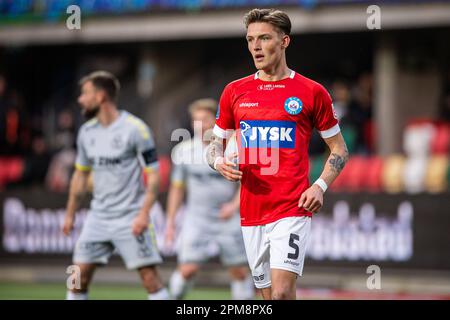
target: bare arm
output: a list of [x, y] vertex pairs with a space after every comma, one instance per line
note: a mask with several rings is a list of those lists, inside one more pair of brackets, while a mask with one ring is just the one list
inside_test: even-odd
[[[214, 134], [213, 133], [207, 152], [207, 160], [208, 164], [212, 169], [216, 170], [229, 181], [237, 181], [241, 180], [242, 176], [242, 172], [235, 169], [236, 165], [230, 159], [224, 158], [224, 145], [226, 142], [226, 140], [221, 138]], [[237, 157], [237, 154], [235, 154], [230, 158]]]
[[326, 182], [328, 186], [334, 181], [343, 169], [348, 160], [349, 155], [346, 144], [341, 133], [339, 133], [334, 136], [329, 138], [324, 139], [330, 150], [330, 154], [320, 177], [322, 179]]
[[132, 230], [134, 235], [139, 235], [148, 228], [149, 222], [149, 212], [151, 208], [157, 199], [158, 195], [159, 185], [159, 173], [156, 169], [148, 168], [146, 172], [147, 184], [146, 192], [142, 207], [138, 215], [135, 219], [132, 226]]
[[170, 187], [168, 195], [167, 210], [167, 222], [170, 223], [174, 223], [177, 211], [178, 211], [182, 203], [184, 197], [185, 189], [183, 185], [173, 183]]
[[175, 227], [175, 221], [176, 215], [183, 201], [185, 190], [184, 186], [180, 183], [172, 183], [169, 190], [167, 204], [167, 215], [166, 234], [165, 239], [167, 243], [171, 243], [174, 239]]
[[88, 179], [90, 171], [75, 170], [74, 174], [72, 175], [69, 192], [69, 196], [66, 207], [66, 213], [63, 228], [63, 232], [66, 236], [70, 234], [73, 228], [74, 218], [75, 220], [75, 214], [83, 200], [85, 196], [88, 192]]
[[214, 134], [212, 134], [210, 143], [208, 147], [207, 154], [207, 160], [208, 164], [212, 169], [216, 170], [216, 168], [214, 168], [214, 164], [217, 158], [219, 157], [223, 157], [224, 153], [224, 140], [226, 139], [223, 139]]
[[[343, 169], [348, 160], [348, 152], [347, 147], [341, 133], [339, 133], [334, 136], [329, 138], [323, 138], [330, 150], [330, 153], [320, 177], [329, 187], [333, 181], [334, 181]], [[307, 210], [313, 212], [319, 211], [323, 204], [323, 194], [324, 192], [320, 186], [314, 183], [311, 187], [306, 190], [301, 196], [299, 202], [299, 207], [303, 207]]]

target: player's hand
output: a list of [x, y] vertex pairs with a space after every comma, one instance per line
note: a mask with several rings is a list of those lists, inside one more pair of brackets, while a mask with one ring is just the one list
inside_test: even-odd
[[323, 191], [318, 185], [314, 184], [312, 186], [303, 192], [299, 200], [298, 207], [302, 207], [309, 211], [313, 213], [317, 213], [321, 208], [323, 205]]
[[64, 219], [62, 230], [63, 234], [67, 236], [69, 236], [72, 230], [73, 230], [74, 222], [74, 217], [72, 216], [66, 215]]
[[175, 236], [175, 225], [173, 222], [169, 221], [168, 221], [166, 225], [165, 236], [165, 244], [170, 247], [172, 244], [174, 240]]
[[133, 235], [137, 236], [141, 234], [146, 230], [147, 230], [149, 223], [149, 218], [147, 214], [140, 214], [134, 218], [132, 225], [132, 229]]
[[221, 207], [219, 214], [219, 218], [223, 220], [227, 220], [233, 216], [236, 212], [237, 211], [234, 204], [230, 202], [226, 203], [224, 203]]
[[216, 166], [216, 170], [226, 179], [233, 182], [240, 181], [242, 178], [242, 172], [236, 169], [237, 165], [231, 160], [238, 158], [238, 154], [237, 153], [233, 153], [228, 157], [220, 158], [217, 162]]

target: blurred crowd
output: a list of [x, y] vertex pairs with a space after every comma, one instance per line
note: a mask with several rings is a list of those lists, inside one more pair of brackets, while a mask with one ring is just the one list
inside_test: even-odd
[[[63, 109], [56, 114], [54, 128], [49, 132], [45, 125], [41, 112], [35, 112], [25, 105], [25, 100], [21, 93], [8, 85], [8, 79], [4, 74], [0, 74], [0, 176], [0, 189], [6, 186], [29, 185], [46, 185], [51, 191], [66, 191], [75, 158], [75, 152], [76, 126], [74, 112], [70, 109]], [[16, 174], [11, 173], [16, 170]]]
[[[374, 127], [372, 119], [372, 106], [373, 78], [371, 73], [362, 73], [356, 81], [351, 81], [340, 79], [330, 82], [326, 80], [322, 82], [328, 89], [333, 99], [333, 105], [337, 116], [340, 122], [340, 126], [347, 144], [350, 154], [372, 154], [374, 151]], [[326, 145], [316, 130], [311, 139], [310, 148], [310, 156], [322, 155], [326, 151]]]

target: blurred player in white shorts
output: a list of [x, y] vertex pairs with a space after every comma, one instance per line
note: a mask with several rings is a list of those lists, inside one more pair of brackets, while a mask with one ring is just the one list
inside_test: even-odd
[[218, 173], [210, 169], [206, 162], [205, 155], [209, 139], [204, 137], [205, 132], [210, 132], [214, 124], [217, 107], [217, 102], [212, 99], [201, 99], [193, 102], [189, 107], [194, 129], [194, 138], [180, 143], [173, 150], [172, 155], [173, 169], [167, 207], [167, 219], [166, 242], [170, 243], [174, 240], [175, 232], [175, 218], [178, 210], [182, 204], [186, 192], [187, 194], [186, 209], [181, 231], [178, 252], [178, 268], [172, 275], [170, 282], [170, 290], [173, 297], [181, 300], [192, 285], [194, 276], [200, 268], [201, 264], [209, 259], [210, 255], [209, 249], [211, 244], [216, 244], [219, 248], [221, 263], [228, 268], [231, 281], [231, 292], [232, 298], [241, 300], [254, 298], [254, 286], [250, 275], [240, 226], [239, 207], [239, 186], [226, 180]]
[[[150, 299], [158, 300], [169, 299], [168, 291], [163, 285], [155, 265], [162, 262], [156, 243], [149, 230], [149, 217], [148, 213], [156, 200], [159, 180], [157, 156], [154, 141], [150, 131], [143, 121], [125, 111], [117, 109], [116, 102], [120, 87], [118, 80], [111, 73], [97, 70], [80, 80], [81, 94], [78, 99], [83, 113], [89, 120], [78, 130], [76, 168], [72, 178], [63, 231], [67, 236], [72, 230], [76, 212], [84, 195], [88, 190], [88, 177], [92, 172], [93, 196], [89, 212], [74, 251], [73, 261], [81, 270], [80, 288], [68, 288], [67, 300], [83, 300], [88, 298], [88, 288], [97, 265], [105, 265], [115, 249], [120, 254], [128, 269], [137, 269]], [[147, 176], [147, 187], [143, 182], [142, 172], [143, 168]]]

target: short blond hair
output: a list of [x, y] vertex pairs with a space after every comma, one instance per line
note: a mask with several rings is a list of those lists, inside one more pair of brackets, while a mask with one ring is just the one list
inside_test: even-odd
[[218, 102], [215, 100], [211, 98], [204, 98], [193, 101], [190, 105], [188, 109], [191, 116], [192, 116], [193, 112], [194, 112], [198, 110], [205, 110], [209, 111], [214, 114], [215, 116], [218, 108]]
[[289, 16], [284, 12], [280, 10], [272, 9], [260, 9], [256, 8], [249, 11], [244, 17], [244, 23], [247, 29], [251, 23], [260, 22], [264, 22], [270, 24], [286, 35], [290, 35], [291, 31], [291, 22]]

